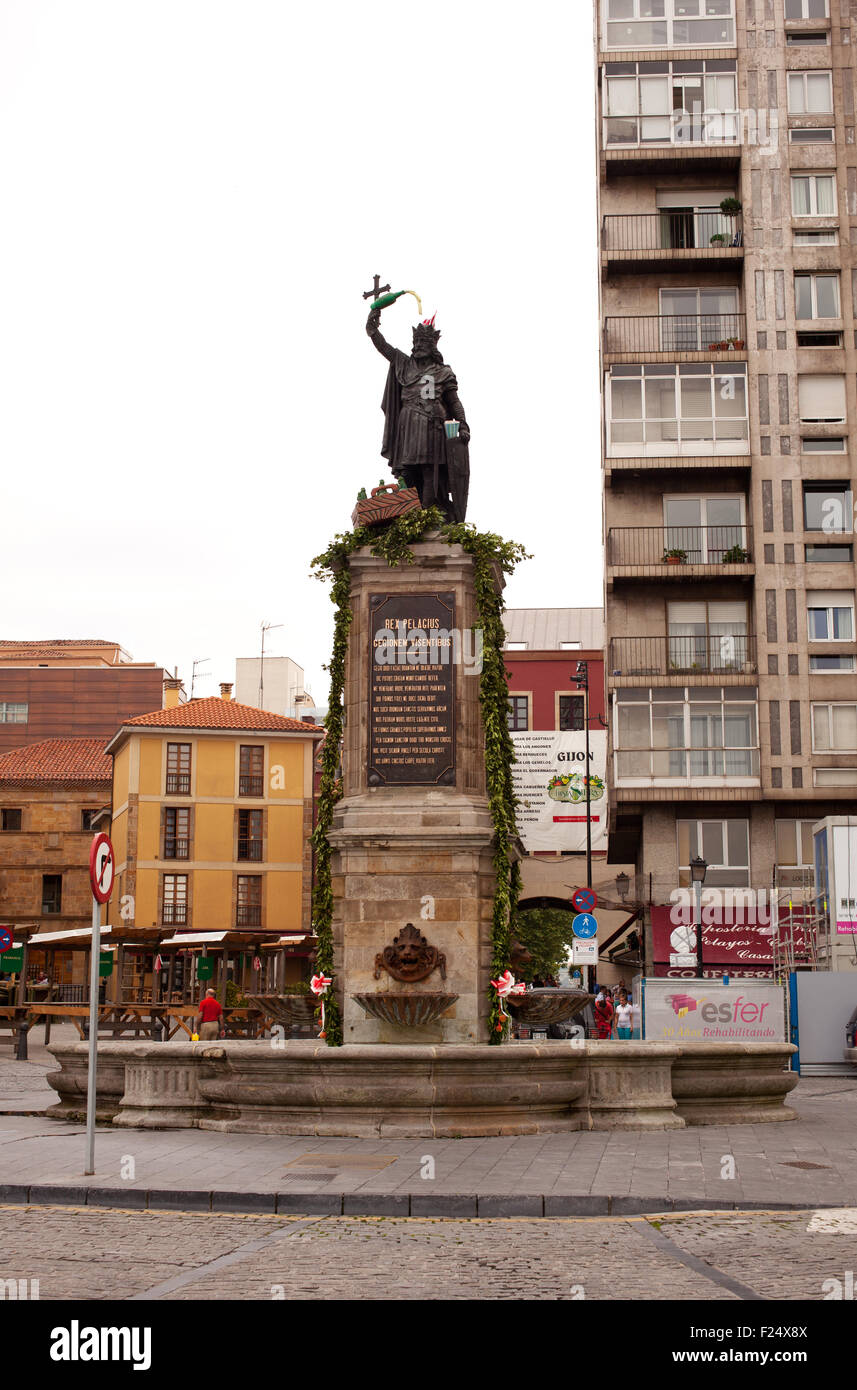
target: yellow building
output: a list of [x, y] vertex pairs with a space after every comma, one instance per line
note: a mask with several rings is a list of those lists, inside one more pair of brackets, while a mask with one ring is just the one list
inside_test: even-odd
[[178, 703], [178, 688], [166, 690], [167, 707], [127, 720], [107, 746], [113, 758], [112, 836], [116, 857], [116, 885], [109, 907], [109, 924], [162, 929], [164, 939], [175, 933], [246, 933], [248, 948], [281, 934], [309, 932], [312, 877], [311, 847], [314, 752], [324, 733], [319, 727], [232, 701], [230, 686], [221, 686], [221, 696]]

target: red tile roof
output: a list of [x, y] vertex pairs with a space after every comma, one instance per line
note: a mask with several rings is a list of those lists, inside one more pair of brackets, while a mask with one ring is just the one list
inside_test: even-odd
[[105, 751], [105, 738], [49, 738], [0, 756], [0, 783], [19, 785], [49, 784], [59, 782], [91, 785], [97, 783], [110, 784], [112, 779], [112, 761]]
[[125, 721], [121, 728], [153, 727], [197, 729], [246, 730], [271, 732], [300, 733], [316, 737], [323, 736], [324, 730], [318, 725], [314, 725], [218, 697], [207, 697], [191, 700], [172, 708], [162, 709], [133, 717]]
[[0, 647], [68, 647], [83, 646], [87, 647], [98, 646], [115, 647], [117, 643], [103, 639], [24, 639], [20, 640], [8, 639], [0, 639]]

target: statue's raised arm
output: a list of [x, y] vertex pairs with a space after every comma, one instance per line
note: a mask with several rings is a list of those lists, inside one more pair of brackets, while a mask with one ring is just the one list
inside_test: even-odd
[[380, 332], [381, 309], [371, 309], [366, 324], [366, 331], [377, 350], [389, 361], [393, 360], [395, 349], [390, 346]]

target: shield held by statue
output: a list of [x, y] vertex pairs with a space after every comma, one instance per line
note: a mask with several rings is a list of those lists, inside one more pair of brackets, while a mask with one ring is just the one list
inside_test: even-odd
[[466, 515], [469, 487], [469, 446], [459, 437], [445, 439], [445, 444], [448, 480], [454, 522], [463, 522]]

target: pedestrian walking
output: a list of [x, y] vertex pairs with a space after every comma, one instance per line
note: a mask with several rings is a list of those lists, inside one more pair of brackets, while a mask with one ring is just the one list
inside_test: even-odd
[[595, 1021], [597, 1038], [605, 1040], [611, 1037], [613, 1024], [614, 1010], [609, 995], [606, 991], [602, 991], [596, 998], [594, 1006]]
[[208, 988], [199, 1008], [198, 1032], [201, 1041], [218, 1039], [223, 1034], [223, 1026], [222, 1017], [223, 1011], [213, 988]]
[[623, 989], [619, 991], [618, 1001], [615, 1008], [615, 1020], [617, 1037], [621, 1040], [630, 1040], [632, 1036], [633, 1023], [632, 1014], [632, 1007], [626, 991]]

